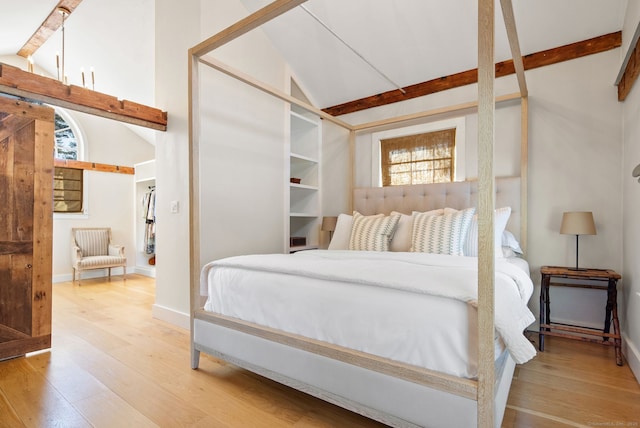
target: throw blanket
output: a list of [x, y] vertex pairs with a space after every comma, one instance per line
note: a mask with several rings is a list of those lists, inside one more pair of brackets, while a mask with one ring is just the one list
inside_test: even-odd
[[[419, 253], [364, 252], [354, 251], [330, 251], [318, 250], [298, 252], [292, 255], [278, 254], [236, 256], [211, 262], [203, 268], [201, 276], [201, 293], [206, 294], [206, 282], [209, 270], [220, 266], [286, 274], [335, 281], [396, 289], [454, 299], [473, 304], [477, 303], [477, 258]], [[526, 305], [533, 291], [533, 285], [528, 275], [519, 268], [499, 259], [496, 263], [495, 292], [495, 327], [516, 363], [524, 363], [536, 355], [535, 349], [522, 332], [536, 319]]]

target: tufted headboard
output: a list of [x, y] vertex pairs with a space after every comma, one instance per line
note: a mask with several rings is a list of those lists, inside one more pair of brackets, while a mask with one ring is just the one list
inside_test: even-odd
[[[460, 182], [380, 187], [354, 188], [353, 201], [354, 210], [366, 215], [381, 213], [388, 215], [392, 211], [396, 211], [409, 214], [413, 211], [429, 211], [435, 209], [448, 207], [456, 209], [462, 209], [477, 206], [477, 181], [464, 181]], [[521, 230], [520, 199], [520, 177], [497, 177], [495, 186], [496, 190], [495, 208], [510, 206], [512, 210], [511, 216], [506, 229], [513, 233], [516, 238], [520, 239]]]

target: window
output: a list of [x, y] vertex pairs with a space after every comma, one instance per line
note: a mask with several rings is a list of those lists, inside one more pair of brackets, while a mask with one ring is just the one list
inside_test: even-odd
[[380, 140], [380, 150], [382, 186], [449, 182], [454, 181], [455, 163], [455, 128], [425, 133]]
[[465, 137], [466, 131], [465, 116], [377, 132], [371, 134], [371, 186], [380, 186], [427, 183], [447, 181], [465, 181]]
[[[84, 171], [81, 169], [62, 167], [54, 167], [54, 213], [83, 213], [83, 181]], [[77, 129], [68, 115], [57, 109], [56, 108], [55, 119], [55, 158], [67, 160], [79, 160], [81, 147], [79, 139], [79, 133], [73, 129]]]
[[55, 167], [54, 178], [54, 212], [59, 212], [67, 213], [71, 212], [75, 213], [82, 212], [83, 192], [83, 170], [79, 169], [62, 167]]
[[69, 122], [62, 117], [56, 109], [55, 118], [55, 158], [60, 159], [78, 160], [78, 140]]

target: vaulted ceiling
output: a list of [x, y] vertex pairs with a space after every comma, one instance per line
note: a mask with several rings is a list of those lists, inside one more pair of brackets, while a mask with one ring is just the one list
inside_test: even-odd
[[[294, 73], [316, 106], [324, 108], [395, 89], [395, 85], [403, 87], [477, 68], [477, 2], [473, 0], [347, 0], [310, 0], [301, 6], [262, 27], [290, 64]], [[627, 0], [512, 0], [522, 54], [525, 55], [615, 32], [622, 29]], [[500, 1], [496, 0], [496, 62], [510, 59], [511, 55], [500, 8]], [[269, 0], [240, 0], [252, 12], [269, 3]], [[381, 72], [376, 72], [367, 61]]]
[[[395, 85], [403, 87], [475, 68], [477, 43], [476, 2], [472, 0], [310, 0], [303, 5], [265, 25], [263, 29], [289, 63], [299, 82], [316, 106], [323, 108], [395, 89]], [[84, 0], [66, 21], [66, 69], [70, 83], [81, 85], [80, 69], [94, 68], [96, 90], [145, 104], [154, 105], [154, 27], [170, 23], [155, 23], [154, 0]], [[512, 0], [523, 55], [529, 54], [618, 31], [622, 28], [627, 0]], [[59, 0], [0, 0], [0, 61], [7, 55], [15, 55], [56, 5]], [[51, 76], [56, 76], [55, 56], [61, 49], [61, 38], [59, 30], [33, 55], [37, 70]], [[496, 10], [496, 61], [511, 58], [498, 0]], [[270, 0], [240, 0], [250, 13], [268, 4]], [[385, 77], [373, 69], [367, 62], [379, 70]]]

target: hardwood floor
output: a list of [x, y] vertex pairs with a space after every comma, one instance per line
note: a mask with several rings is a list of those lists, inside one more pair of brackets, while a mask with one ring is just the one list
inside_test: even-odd
[[[0, 427], [144, 427], [148, 426], [183, 427], [381, 427], [378, 423], [202, 354], [199, 371], [189, 369], [189, 332], [151, 318], [151, 307], [154, 301], [154, 280], [131, 274], [125, 283], [117, 276], [110, 282], [99, 280], [83, 280], [81, 287], [66, 283], [54, 284], [53, 317], [53, 346], [51, 351], [0, 362]], [[516, 370], [502, 427], [640, 427], [640, 386], [627, 366], [616, 367], [612, 348], [557, 338], [547, 338], [546, 351]]]

